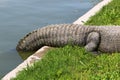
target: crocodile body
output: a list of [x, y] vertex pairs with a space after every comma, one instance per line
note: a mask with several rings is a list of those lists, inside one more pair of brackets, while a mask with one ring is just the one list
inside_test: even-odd
[[87, 51], [93, 51], [110, 52], [108, 53], [116, 52], [120, 52], [120, 26], [87, 26], [75, 24], [58, 24], [54, 25], [51, 25], [43, 27], [33, 31], [28, 34], [22, 39], [19, 42], [16, 48], [19, 51], [33, 51], [37, 50], [43, 46], [60, 47], [62, 47], [68, 44], [82, 46], [84, 46]]

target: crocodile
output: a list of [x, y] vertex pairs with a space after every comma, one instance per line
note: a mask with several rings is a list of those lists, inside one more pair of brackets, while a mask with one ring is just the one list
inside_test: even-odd
[[19, 41], [16, 47], [17, 50], [20, 51], [35, 51], [44, 46], [59, 47], [63, 47], [63, 46], [71, 44], [72, 45], [76, 45], [82, 47], [84, 47], [87, 51], [94, 52], [108, 52], [106, 53], [120, 52], [120, 26], [90, 26], [86, 25], [72, 24], [56, 24], [54, 25], [49, 25], [35, 30], [29, 33]]

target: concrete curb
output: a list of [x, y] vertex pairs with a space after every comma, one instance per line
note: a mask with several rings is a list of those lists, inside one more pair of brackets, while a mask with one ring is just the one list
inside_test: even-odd
[[17, 75], [19, 71], [21, 71], [29, 66], [32, 66], [33, 63], [41, 59], [44, 54], [49, 50], [51, 49], [51, 47], [45, 46], [43, 47], [36, 52], [25, 60], [25, 61], [20, 64], [14, 69], [3, 77], [2, 80], [10, 80], [11, 78], [15, 78]]
[[78, 24], [83, 25], [90, 17], [95, 15], [98, 11], [100, 11], [102, 7], [106, 5], [113, 0], [104, 0], [99, 3], [85, 14], [79, 18], [79, 19], [72, 23], [74, 24]]
[[[51, 47], [45, 46], [43, 47], [36, 52], [32, 55], [29, 57], [23, 62], [10, 72], [3, 77], [2, 80], [10, 80], [11, 78], [15, 78], [17, 75], [19, 71], [21, 71], [29, 66], [32, 66], [33, 63], [41, 59], [44, 54], [50, 49], [51, 49]], [[92, 16], [96, 14], [96, 12], [98, 12], [102, 7], [106, 5], [113, 0], [104, 0], [98, 4], [89, 11], [84, 15], [74, 22], [72, 23], [75, 24], [79, 24], [83, 25], [84, 23], [85, 22]]]

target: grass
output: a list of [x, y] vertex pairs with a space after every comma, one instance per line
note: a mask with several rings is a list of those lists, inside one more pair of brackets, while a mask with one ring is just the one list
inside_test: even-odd
[[88, 25], [120, 25], [120, 0], [113, 0], [112, 2], [102, 8], [102, 10], [96, 14], [96, 15], [91, 17], [85, 24]]
[[119, 53], [113, 54], [102, 54], [98, 56], [97, 56], [85, 51], [84, 49], [76, 46], [72, 47], [70, 46], [66, 46], [66, 47], [54, 49], [49, 51], [44, 57], [42, 60], [34, 64], [34, 66], [30, 67], [29, 67], [23, 71], [19, 74], [16, 79], [12, 79], [15, 80], [94, 80], [98, 79], [105, 80], [109, 80], [113, 79], [118, 80], [120, 79], [120, 55]]
[[[66, 47], [54, 49], [49, 51], [43, 58], [42, 60], [34, 64], [34, 66], [29, 67], [18, 74], [18, 76], [14, 79], [12, 80], [120, 80], [120, 53], [106, 54], [102, 54], [97, 56], [85, 51], [84, 49], [77, 46], [72, 47], [70, 46], [66, 46]], [[103, 8], [103, 9], [94, 16], [90, 18], [90, 20], [86, 23], [84, 24], [89, 25], [120, 25], [120, 4], [119, 6], [120, 2], [119, 0], [113, 0], [110, 4], [104, 7]]]

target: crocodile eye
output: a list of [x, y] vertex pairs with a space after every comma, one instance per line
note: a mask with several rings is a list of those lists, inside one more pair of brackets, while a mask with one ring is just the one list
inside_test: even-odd
[[28, 34], [25, 36], [28, 37], [30, 35]]

